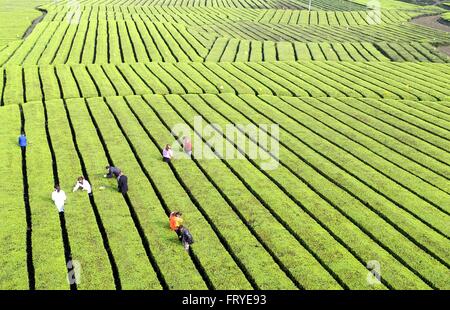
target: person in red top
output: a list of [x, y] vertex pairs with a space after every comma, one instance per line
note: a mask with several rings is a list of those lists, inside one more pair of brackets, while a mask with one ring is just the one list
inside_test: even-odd
[[181, 233], [180, 229], [179, 229], [183, 222], [183, 220], [181, 217], [182, 213], [178, 211], [173, 211], [172, 213], [171, 211], [169, 218], [169, 222], [170, 228], [176, 232], [179, 239], [180, 237], [181, 239]]
[[184, 138], [183, 136], [183, 148], [184, 152], [190, 156], [192, 155], [192, 144], [190, 138], [185, 136]]

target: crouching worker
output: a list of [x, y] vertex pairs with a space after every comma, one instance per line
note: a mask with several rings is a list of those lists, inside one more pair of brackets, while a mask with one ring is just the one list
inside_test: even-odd
[[179, 239], [181, 238], [181, 233], [179, 228], [182, 224], [183, 223], [183, 219], [181, 217], [182, 213], [178, 211], [174, 211], [170, 213], [169, 221], [170, 227], [172, 230], [176, 232]]
[[126, 176], [122, 173], [120, 173], [117, 179], [118, 183], [118, 191], [123, 194], [126, 194], [128, 190], [128, 180], [127, 176]]
[[111, 166], [106, 166], [107, 172], [107, 174], [103, 176], [106, 178], [110, 178], [114, 177], [118, 178], [121, 173], [121, 170], [119, 168]]
[[194, 243], [194, 240], [191, 234], [187, 228], [180, 224], [179, 229], [181, 233], [181, 241], [186, 251], [190, 251], [189, 250], [190, 245]]
[[82, 176], [80, 176], [77, 181], [76, 185], [74, 186], [73, 191], [74, 192], [80, 189], [80, 188], [85, 191], [87, 191], [88, 195], [91, 196], [92, 196], [92, 189], [90, 183]]
[[52, 200], [54, 201], [55, 205], [60, 213], [64, 212], [64, 208], [65, 202], [67, 198], [65, 192], [62, 190], [61, 190], [59, 185], [56, 185], [52, 194]]
[[164, 148], [162, 153], [163, 157], [163, 161], [167, 163], [169, 163], [171, 160], [173, 156], [173, 152], [171, 147], [168, 143]]

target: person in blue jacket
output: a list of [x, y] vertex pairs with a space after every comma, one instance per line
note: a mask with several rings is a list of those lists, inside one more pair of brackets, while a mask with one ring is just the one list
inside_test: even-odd
[[113, 176], [117, 178], [120, 176], [121, 172], [121, 170], [119, 168], [107, 165], [106, 168], [108, 173], [103, 176], [106, 178], [112, 178]]
[[180, 224], [179, 229], [181, 235], [180, 238], [183, 245], [186, 251], [189, 252], [190, 245], [195, 242], [190, 232], [187, 228]]
[[18, 143], [21, 148], [23, 149], [21, 150], [25, 150], [25, 149], [27, 145], [27, 140], [26, 136], [24, 132], [22, 132], [18, 139]]
[[127, 176], [126, 176], [121, 172], [119, 175], [118, 179], [117, 177], [118, 185], [118, 191], [124, 195], [125, 194], [128, 192], [128, 180]]

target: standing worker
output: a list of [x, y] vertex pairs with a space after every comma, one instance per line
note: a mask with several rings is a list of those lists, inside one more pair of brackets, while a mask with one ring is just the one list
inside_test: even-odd
[[81, 188], [83, 190], [87, 191], [88, 195], [91, 196], [92, 196], [92, 189], [90, 183], [82, 176], [80, 176], [77, 180], [77, 182], [73, 189], [73, 193], [74, 192]]
[[163, 150], [162, 154], [163, 156], [163, 161], [167, 163], [169, 163], [171, 160], [173, 156], [173, 152], [171, 148], [170, 144], [167, 144]]
[[64, 208], [65, 202], [67, 198], [65, 192], [62, 190], [61, 190], [59, 185], [56, 185], [52, 194], [52, 199], [54, 202], [60, 214], [64, 212]]
[[126, 194], [128, 190], [128, 180], [127, 176], [126, 176], [122, 173], [120, 173], [117, 179], [118, 183], [118, 191], [123, 194]]
[[27, 139], [25, 134], [22, 130], [21, 134], [18, 139], [18, 143], [22, 150], [25, 150], [27, 145]]
[[104, 175], [105, 178], [112, 178], [114, 175], [117, 179], [121, 173], [121, 170], [119, 168], [111, 166], [106, 166], [105, 169], [107, 169], [108, 174]]

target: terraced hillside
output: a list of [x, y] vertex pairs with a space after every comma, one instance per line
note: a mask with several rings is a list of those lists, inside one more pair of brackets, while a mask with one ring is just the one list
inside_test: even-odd
[[[436, 47], [450, 45], [450, 33], [410, 23], [415, 16], [442, 13], [439, 8], [418, 6], [390, 0], [380, 1], [390, 5], [377, 11], [356, 1], [333, 0], [313, 1], [312, 11], [308, 11], [308, 1], [298, 0], [83, 0], [43, 4], [46, 15], [26, 38], [0, 46], [0, 174], [9, 177], [0, 179], [0, 289], [364, 289], [450, 289], [450, 58]], [[179, 209], [196, 241], [187, 254], [168, 225], [168, 213]], [[177, 157], [169, 165], [161, 161], [161, 149], [168, 143], [180, 151], [183, 134], [181, 127], [189, 131], [193, 142], [193, 156], [187, 160]], [[116, 181], [103, 178], [105, 164], [120, 166], [129, 178], [130, 191], [125, 195], [116, 192]], [[55, 183], [69, 194], [64, 214], [59, 215], [50, 198]], [[84, 175], [93, 186], [93, 196], [70, 192], [78, 175]], [[29, 143], [25, 153], [16, 145], [19, 132], [25, 130]], [[251, 129], [261, 125], [279, 124], [278, 130], [264, 125], [258, 138]], [[224, 130], [234, 124], [239, 142]], [[233, 153], [237, 159], [222, 156], [219, 145]], [[367, 280], [373, 272], [380, 281]], [[264, 168], [275, 162], [276, 169]]]

